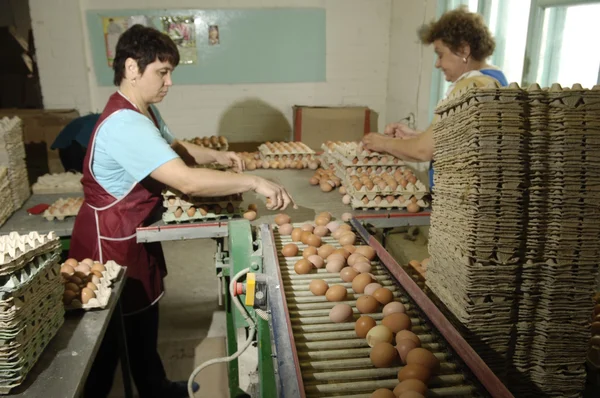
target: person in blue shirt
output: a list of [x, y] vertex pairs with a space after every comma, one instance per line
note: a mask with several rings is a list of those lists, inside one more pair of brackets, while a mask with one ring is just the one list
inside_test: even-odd
[[58, 150], [60, 160], [65, 171], [82, 172], [84, 159], [90, 138], [100, 115], [96, 113], [92, 113], [88, 115], [79, 117], [73, 120], [64, 127], [51, 145], [51, 149]]
[[[440, 19], [422, 27], [419, 32], [421, 43], [429, 45], [433, 44], [437, 58], [435, 66], [443, 72], [446, 80], [452, 83], [444, 97], [448, 97], [452, 92], [456, 92], [472, 83], [479, 87], [484, 87], [491, 83], [501, 86], [507, 86], [508, 82], [502, 71], [485, 61], [493, 54], [495, 47], [494, 38], [480, 15], [468, 11], [467, 7], [461, 7], [441, 15]], [[387, 125], [383, 134], [375, 133], [368, 133], [362, 140], [364, 147], [370, 150], [388, 153], [406, 161], [432, 161], [434, 151], [433, 126], [438, 120], [436, 116], [431, 125], [423, 132], [412, 129], [402, 123], [392, 123]], [[430, 176], [430, 182], [433, 186], [431, 171]]]

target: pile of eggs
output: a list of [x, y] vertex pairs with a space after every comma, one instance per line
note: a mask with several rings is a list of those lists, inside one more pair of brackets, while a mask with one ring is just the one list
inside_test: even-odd
[[348, 178], [355, 190], [361, 190], [363, 186], [370, 191], [376, 187], [382, 191], [396, 191], [399, 187], [404, 190], [409, 184], [416, 184], [418, 180], [410, 169], [397, 169], [392, 174], [385, 172], [374, 176], [366, 172], [359, 173], [354, 175], [350, 175]]
[[[372, 263], [376, 255], [375, 250], [369, 246], [361, 245], [356, 246], [357, 237], [348, 224], [332, 221], [329, 212], [319, 213], [313, 223], [308, 223], [296, 228], [292, 227], [290, 217], [280, 213], [275, 219], [280, 235], [291, 236], [292, 242], [283, 246], [280, 253], [285, 257], [294, 257], [299, 255], [299, 248], [295, 242], [301, 242], [308, 246], [301, 252], [302, 258], [295, 263], [294, 270], [297, 274], [308, 274], [314, 269], [324, 268], [331, 273], [338, 273], [344, 282], [351, 283], [351, 287], [355, 294], [362, 294], [356, 301], [356, 308], [362, 315], [355, 321], [355, 332], [358, 338], [365, 338], [371, 348], [370, 355], [371, 364], [378, 368], [392, 367], [400, 363], [404, 365], [398, 373], [399, 383], [394, 390], [381, 389], [374, 392], [371, 397], [414, 397], [425, 396], [427, 389], [427, 383], [431, 376], [439, 370], [440, 363], [433, 353], [421, 347], [420, 338], [411, 331], [412, 324], [405, 307], [401, 302], [395, 301], [393, 292], [380, 284], [371, 273]], [[329, 319], [336, 323], [354, 321], [353, 310], [349, 304], [341, 302], [347, 299], [347, 289], [342, 285], [330, 285], [323, 279], [313, 279], [308, 286], [313, 295], [325, 297], [327, 301], [338, 303], [330, 310]], [[329, 235], [336, 239], [342, 247], [337, 248], [329, 244], [322, 244], [322, 238]], [[383, 319], [379, 325], [370, 315], [382, 311]], [[350, 215], [346, 213], [346, 222]]]
[[100, 279], [103, 277], [102, 272], [106, 271], [106, 267], [101, 263], [88, 258], [79, 262], [72, 258], [68, 258], [61, 266], [60, 270], [63, 280], [64, 287], [63, 302], [66, 305], [70, 305], [73, 300], [78, 300], [84, 304], [88, 304], [89, 300], [96, 297], [96, 292], [100, 283]]
[[218, 149], [223, 148], [228, 146], [228, 141], [226, 137], [213, 135], [209, 137], [197, 137], [190, 139], [186, 140], [186, 142], [190, 142], [196, 145], [208, 148], [214, 149]]
[[[191, 206], [184, 212], [190, 217], [194, 217], [197, 213], [201, 216], [205, 216], [209, 213], [218, 215], [224, 213], [229, 214], [233, 214], [235, 211], [235, 206], [230, 202], [224, 207], [219, 204], [210, 204], [195, 206]], [[182, 207], [178, 207], [173, 213], [175, 218], [179, 218], [183, 215], [184, 211]]]
[[333, 170], [328, 170], [320, 168], [315, 171], [313, 176], [309, 180], [310, 185], [319, 185], [321, 190], [324, 192], [330, 192], [339, 186], [341, 189], [342, 182], [340, 178], [336, 176]]

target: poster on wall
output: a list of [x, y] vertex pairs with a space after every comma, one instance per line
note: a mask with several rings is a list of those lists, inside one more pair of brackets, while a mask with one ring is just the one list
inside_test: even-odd
[[208, 27], [208, 31], [209, 45], [219, 45], [220, 43], [219, 30], [218, 25], [211, 25]]
[[184, 17], [180, 16], [169, 16], [161, 18], [163, 25], [163, 31], [170, 36], [177, 46], [180, 56], [180, 64], [196, 64], [197, 62], [196, 36], [194, 20], [194, 16], [188, 16]]
[[113, 63], [115, 56], [117, 43], [120, 36], [127, 30], [128, 24], [128, 17], [103, 17], [102, 21], [104, 37], [105, 41], [106, 55], [108, 66], [112, 68]]

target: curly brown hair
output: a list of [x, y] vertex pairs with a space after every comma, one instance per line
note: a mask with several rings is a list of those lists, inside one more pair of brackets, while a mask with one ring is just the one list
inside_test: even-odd
[[418, 32], [419, 38], [423, 44], [431, 44], [436, 40], [440, 40], [454, 52], [458, 52], [464, 44], [470, 45], [471, 57], [478, 61], [483, 61], [494, 53], [495, 45], [495, 41], [490, 31], [486, 25], [481, 15], [475, 13], [469, 12], [467, 7], [463, 6], [453, 10], [449, 11], [443, 14], [439, 19], [421, 27]]

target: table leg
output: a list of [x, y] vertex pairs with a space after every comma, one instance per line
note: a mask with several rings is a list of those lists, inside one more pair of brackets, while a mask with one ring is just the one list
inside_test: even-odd
[[130, 373], [129, 360], [123, 317], [120, 299], [116, 306], [114, 316], [117, 323], [118, 342], [120, 351], [120, 358], [125, 398], [132, 398], [133, 396], [132, 386]]

